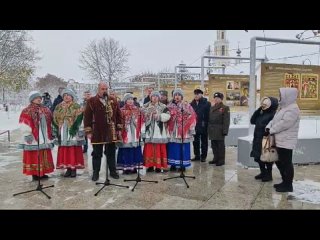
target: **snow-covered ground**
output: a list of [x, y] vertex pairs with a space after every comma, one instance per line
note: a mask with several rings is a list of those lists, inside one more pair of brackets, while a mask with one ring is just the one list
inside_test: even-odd
[[11, 111], [7, 112], [3, 110], [0, 111], [0, 130], [13, 130], [18, 128], [19, 127], [18, 122], [21, 110], [20, 109], [18, 110], [17, 108], [17, 111]]
[[288, 198], [291, 199], [299, 200], [303, 202], [306, 202], [316, 204], [320, 204], [320, 183], [318, 182], [313, 181], [309, 180], [305, 180], [303, 181], [294, 181], [293, 185], [294, 187], [294, 192], [290, 193]]

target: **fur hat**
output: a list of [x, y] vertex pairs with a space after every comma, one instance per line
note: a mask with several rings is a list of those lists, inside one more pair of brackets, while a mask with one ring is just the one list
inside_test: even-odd
[[31, 103], [35, 98], [40, 97], [41, 99], [41, 95], [39, 91], [31, 91], [29, 94], [29, 102]]
[[130, 93], [126, 93], [125, 95], [124, 93], [123, 102], [126, 103], [126, 101], [130, 99], [131, 98], [132, 99], [135, 97]]
[[221, 99], [222, 101], [224, 97], [225, 96], [221, 93], [219, 92], [215, 92], [217, 93], [214, 93], [213, 97], [216, 98], [217, 97]]
[[203, 94], [203, 91], [200, 89], [195, 89], [194, 92], [195, 95], [199, 94]]
[[76, 101], [76, 95], [73, 90], [66, 88], [62, 91], [61, 96], [63, 97], [64, 94], [66, 94], [72, 97], [74, 101], [75, 99]]
[[182, 90], [183, 89], [178, 88], [176, 89], [175, 89], [173, 93], [173, 97], [177, 94], [181, 95], [183, 99], [184, 94]]
[[151, 95], [150, 93], [150, 98], [153, 96], [157, 96], [160, 100], [161, 95], [159, 91], [152, 91]]

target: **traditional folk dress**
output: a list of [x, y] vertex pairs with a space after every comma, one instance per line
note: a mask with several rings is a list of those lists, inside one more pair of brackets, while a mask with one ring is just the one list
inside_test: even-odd
[[139, 142], [140, 138], [141, 127], [142, 121], [142, 116], [139, 108], [134, 105], [125, 104], [121, 109], [122, 117], [124, 121], [124, 127], [121, 131], [122, 142], [118, 143], [119, 150], [118, 152], [117, 161], [118, 167], [122, 168], [125, 172], [129, 172], [127, 171], [133, 172], [138, 166], [143, 164], [142, 152], [141, 147]]
[[144, 158], [144, 166], [148, 168], [152, 167], [156, 167], [156, 169], [167, 169], [168, 165], [167, 153], [167, 149], [166, 145], [168, 141], [167, 130], [167, 122], [170, 118], [169, 110], [165, 105], [159, 102], [155, 104], [151, 102], [149, 102], [144, 105], [143, 112], [143, 117], [144, 119], [142, 127], [142, 138], [144, 138], [145, 142], [143, 154]]
[[[188, 167], [191, 166], [190, 157], [191, 159], [190, 146], [190, 142], [193, 141], [193, 135], [195, 134], [196, 118], [196, 114], [193, 109], [191, 105], [187, 102], [181, 102], [177, 103], [173, 101], [169, 103], [168, 108], [170, 112], [171, 117], [168, 123], [168, 132], [169, 136], [168, 151], [168, 161], [170, 166], [179, 168], [181, 159], [184, 167]], [[183, 147], [182, 144], [182, 132], [183, 134]], [[183, 160], [182, 157], [182, 150], [183, 152]], [[182, 115], [184, 120], [182, 122]], [[182, 108], [183, 109], [183, 116], [182, 114]]]
[[55, 108], [53, 116], [53, 124], [56, 138], [55, 142], [58, 146], [57, 169], [71, 168], [72, 169], [84, 169], [84, 160], [82, 151], [82, 147], [85, 143], [84, 136], [84, 132], [80, 131], [80, 127], [83, 117], [80, 105], [74, 102], [67, 103], [63, 101]]
[[[33, 175], [43, 177], [46, 173], [50, 173], [54, 171], [54, 167], [52, 155], [51, 150], [54, 146], [52, 142], [52, 131], [51, 127], [52, 117], [51, 111], [46, 107], [32, 103], [22, 111], [19, 120], [20, 128], [22, 131], [23, 144], [19, 144], [19, 148], [23, 149], [23, 174], [28, 175]], [[39, 149], [40, 171], [40, 176], [38, 170], [38, 140], [39, 142]]]

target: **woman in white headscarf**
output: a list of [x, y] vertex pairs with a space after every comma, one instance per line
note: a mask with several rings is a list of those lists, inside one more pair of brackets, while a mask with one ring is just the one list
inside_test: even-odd
[[143, 107], [143, 117], [144, 119], [142, 129], [142, 136], [145, 140], [145, 144], [143, 153], [144, 159], [144, 166], [147, 167], [149, 172], [154, 171], [154, 167], [156, 172], [166, 171], [168, 166], [167, 151], [166, 145], [168, 141], [167, 130], [167, 123], [170, 118], [170, 113], [166, 105], [160, 102], [161, 94], [157, 91], [153, 91], [150, 95], [150, 101], [146, 103]]
[[133, 95], [129, 93], [126, 93], [123, 99], [124, 105], [120, 110], [121, 110], [122, 117], [124, 121], [124, 126], [121, 131], [121, 136], [122, 142], [118, 143], [119, 149], [117, 159], [117, 163], [120, 168], [122, 168], [125, 174], [135, 173], [140, 164], [142, 164], [143, 160], [141, 147], [139, 142], [140, 140], [142, 120], [142, 116], [139, 108], [134, 105]]
[[[175, 172], [176, 168], [181, 168], [181, 159], [182, 161], [182, 168], [191, 167], [191, 157], [190, 142], [193, 141], [193, 135], [195, 134], [196, 118], [196, 114], [191, 105], [187, 101], [183, 101], [183, 97], [184, 93], [181, 89], [176, 89], [173, 93], [173, 100], [168, 104], [168, 108], [170, 112], [171, 117], [168, 123], [168, 132], [169, 136], [168, 151], [168, 161], [170, 166], [171, 164], [170, 170]], [[184, 145], [182, 149], [182, 144]]]

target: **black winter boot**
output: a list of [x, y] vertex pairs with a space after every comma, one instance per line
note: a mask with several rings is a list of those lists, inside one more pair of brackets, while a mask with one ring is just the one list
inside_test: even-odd
[[279, 192], [293, 192], [293, 188], [292, 183], [283, 183], [283, 184], [277, 187], [276, 186], [276, 191]]
[[64, 177], [70, 177], [71, 175], [71, 168], [67, 168], [67, 170], [65, 174], [64, 173]]
[[255, 176], [255, 179], [258, 180], [263, 178], [264, 175], [261, 171], [261, 173]]
[[266, 182], [271, 181], [273, 180], [272, 175], [272, 171], [273, 163], [265, 163], [265, 164], [267, 168], [265, 176], [262, 178], [262, 182]]
[[256, 179], [258, 180], [263, 178], [266, 173], [267, 170], [266, 169], [264, 163], [263, 163], [260, 161], [258, 162], [260, 170], [260, 174], [256, 175], [255, 178]]
[[216, 164], [218, 162], [215, 160], [211, 160], [213, 161], [209, 161], [209, 164]]
[[276, 188], [277, 188], [281, 186], [281, 188], [283, 184], [284, 186], [284, 182], [280, 182], [282, 183], [274, 184], [273, 187]]
[[92, 179], [93, 181], [97, 181], [99, 178], [99, 172], [98, 171], [94, 171], [93, 174]]
[[195, 157], [190, 160], [192, 161], [200, 161], [200, 157], [199, 156], [195, 156]]
[[76, 177], [76, 169], [72, 169], [74, 170], [71, 170], [71, 175], [72, 179], [74, 177]]
[[39, 178], [37, 175], [32, 175], [32, 181], [36, 181], [40, 179]]
[[268, 182], [273, 180], [272, 176], [272, 172], [268, 172], [268, 170], [264, 176], [263, 176], [261, 180], [263, 181], [261, 182]]
[[172, 165], [170, 168], [170, 171], [176, 171], [177, 169], [175, 168], [177, 167]]

